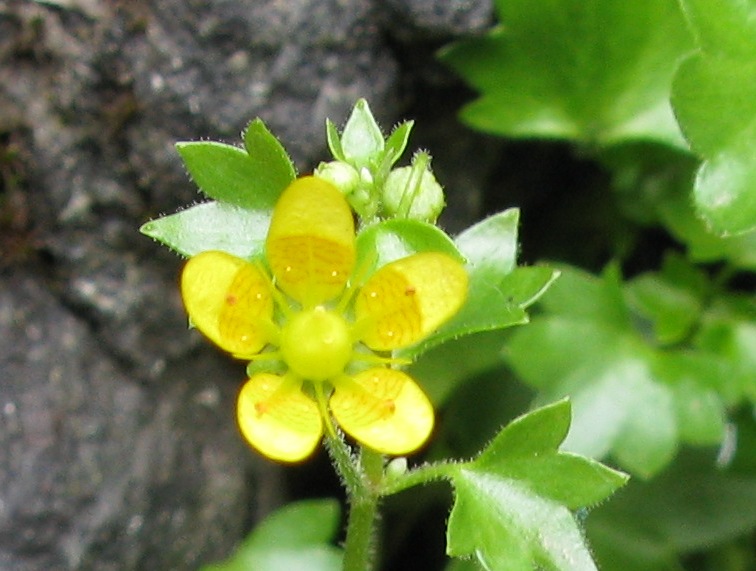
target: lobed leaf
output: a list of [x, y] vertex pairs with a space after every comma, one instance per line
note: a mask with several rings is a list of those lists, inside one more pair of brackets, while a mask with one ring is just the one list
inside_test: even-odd
[[441, 58], [481, 93], [481, 97], [462, 109], [462, 119], [476, 128], [504, 136], [557, 138], [604, 145], [635, 139], [653, 140], [677, 147], [685, 147], [669, 104], [670, 84], [677, 60], [691, 47], [691, 39], [675, 0], [639, 0], [632, 2], [608, 2], [601, 0], [552, 0], [534, 3], [527, 0], [501, 0], [495, 4], [501, 24], [485, 37], [461, 42], [442, 52]]
[[627, 476], [588, 459], [559, 452], [558, 447], [567, 432], [570, 416], [570, 402], [563, 400], [524, 415], [506, 426], [477, 459], [466, 464], [453, 475], [455, 501], [449, 521], [447, 535], [447, 553], [456, 556], [475, 555], [485, 569], [532, 569], [538, 567], [568, 571], [597, 569], [576, 522], [567, 507], [574, 508], [593, 504], [607, 497], [626, 482]]
[[211, 198], [246, 209], [255, 210], [272, 209], [279, 195], [294, 177], [293, 169], [280, 144], [261, 123], [252, 122], [245, 135], [246, 142], [259, 156], [253, 158], [243, 149], [221, 143], [208, 141], [176, 143], [176, 147], [193, 179], [205, 195]]
[[[717, 462], [714, 450], [684, 451], [677, 461], [657, 477], [649, 481], [633, 480], [613, 498], [593, 511], [586, 520], [587, 533], [602, 571], [683, 569], [681, 557], [686, 553], [706, 551], [715, 545], [722, 545], [751, 533], [756, 525], [756, 477], [753, 471], [740, 471]], [[749, 428], [741, 422], [737, 427], [739, 435]], [[753, 458], [752, 446], [743, 452]], [[751, 427], [753, 431], [753, 416], [749, 413]]]

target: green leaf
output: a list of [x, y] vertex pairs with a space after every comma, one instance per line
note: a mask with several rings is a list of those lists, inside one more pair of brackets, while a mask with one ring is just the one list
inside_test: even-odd
[[204, 566], [201, 571], [279, 571], [283, 569], [294, 571], [337, 571], [341, 569], [342, 551], [331, 544], [340, 524], [339, 504], [334, 500], [327, 500], [307, 500], [290, 504], [272, 514], [259, 525], [242, 544], [234, 555], [224, 562]]
[[[702, 386], [698, 379], [701, 375], [699, 370], [693, 372], [685, 371], [684, 366], [673, 388], [674, 394], [674, 403], [679, 421], [679, 429], [681, 438], [689, 443], [697, 445], [719, 445], [723, 440], [725, 436], [727, 417], [725, 406], [720, 396], [714, 388]], [[699, 365], [698, 359], [692, 359], [691, 364]]]
[[475, 554], [485, 569], [531, 569], [541, 566], [550, 569], [575, 571], [596, 569], [587, 546], [571, 513], [563, 504], [573, 507], [589, 505], [603, 500], [626, 482], [626, 476], [590, 460], [557, 451], [569, 427], [570, 407], [568, 401], [561, 401], [534, 411], [515, 420], [502, 430], [477, 459], [462, 466], [453, 476], [455, 502], [449, 519], [447, 535], [447, 553], [459, 557]]
[[540, 454], [548, 451], [555, 452], [568, 433], [571, 417], [571, 407], [567, 398], [518, 417], [502, 429], [493, 441], [479, 457], [475, 464], [485, 467], [490, 464], [496, 465], [521, 456], [531, 456], [536, 457]]
[[[287, 179], [282, 175], [280, 167], [272, 178], [269, 177], [266, 165], [252, 159], [244, 149], [216, 142], [205, 141], [201, 142], [180, 142], [175, 145], [194, 181], [208, 197], [247, 209], [272, 209], [279, 195], [294, 177]], [[262, 148], [265, 141], [262, 136], [255, 136], [255, 144]], [[275, 155], [277, 148], [268, 147], [267, 157]], [[276, 144], [271, 147], [281, 147], [271, 135], [271, 139]]]
[[672, 101], [680, 124], [693, 149], [705, 159], [696, 177], [694, 196], [697, 210], [716, 233], [726, 235], [745, 233], [756, 229], [756, 165], [752, 159], [756, 154], [756, 14], [754, 3], [731, 0], [682, 0], [682, 4], [695, 33], [700, 49], [680, 64], [674, 79]]
[[752, 403], [756, 404], [756, 344], [756, 301], [750, 296], [750, 303], [744, 311], [744, 315], [739, 315], [727, 307], [718, 307], [703, 319], [701, 327], [695, 339], [695, 345], [703, 351], [708, 351], [720, 358], [718, 371], [716, 377], [723, 381], [718, 389], [728, 404], [735, 405], [746, 399]]
[[646, 360], [646, 350], [638, 339], [629, 334], [592, 321], [553, 316], [536, 320], [526, 328], [518, 330], [511, 338], [505, 355], [522, 380], [542, 389], [541, 400], [550, 400], [570, 395], [575, 413], [570, 433], [565, 442], [565, 449], [596, 458], [601, 458], [612, 452], [623, 467], [640, 476], [648, 477], [666, 465], [672, 458], [677, 448], [677, 428], [671, 390], [654, 377]]
[[669, 344], [679, 342], [685, 339], [697, 321], [702, 308], [701, 300], [690, 291], [670, 283], [661, 276], [651, 273], [640, 276], [631, 281], [626, 288], [630, 305], [645, 317], [652, 321], [656, 338], [661, 344]]
[[469, 228], [459, 235], [455, 240], [459, 250], [468, 261], [468, 264], [473, 271], [495, 271], [503, 277], [514, 269], [516, 265], [519, 216], [519, 209], [512, 208], [489, 217]]
[[502, 430], [475, 462], [479, 468], [504, 475], [515, 480], [528, 481], [528, 486], [539, 495], [550, 498], [573, 509], [594, 504], [606, 498], [626, 481], [626, 477], [592, 460], [582, 457], [556, 451], [567, 435], [570, 423], [570, 404], [566, 399], [544, 407], [515, 420]]
[[541, 137], [566, 139], [593, 144], [607, 144], [636, 139], [648, 139], [679, 147], [685, 146], [669, 105], [670, 83], [677, 59], [691, 47], [691, 39], [675, 0], [637, 0], [633, 2], [609, 2], [602, 0], [552, 0], [534, 3], [527, 0], [499, 0], [496, 5], [501, 25], [482, 38], [461, 42], [442, 53], [441, 58], [481, 93], [481, 98], [463, 108], [462, 118], [471, 125], [482, 130], [509, 137]]
[[594, 510], [587, 519], [587, 533], [603, 571], [637, 571], [678, 570], [684, 569], [678, 559], [681, 553], [701, 551], [753, 530], [756, 525], [756, 477], [752, 474], [741, 474], [717, 465], [712, 450], [685, 451], [676, 462], [656, 478], [650, 481], [633, 480], [608, 502]]
[[421, 252], [442, 252], [463, 263], [464, 259], [449, 236], [433, 224], [410, 219], [390, 219], [367, 226], [359, 231], [356, 242], [357, 258], [364, 264], [356, 268], [356, 272], [364, 278], [368, 277], [374, 269], [396, 260]]
[[658, 377], [654, 352], [631, 326], [615, 273], [610, 271], [601, 280], [564, 266], [562, 277], [544, 298], [548, 313], [512, 335], [504, 355], [522, 380], [541, 390], [540, 401], [548, 401], [570, 395], [575, 413], [571, 430], [564, 444], [565, 449], [600, 459], [611, 452], [623, 468], [647, 478], [664, 467], [673, 458], [678, 446], [679, 430], [673, 390]]
[[547, 266], [524, 266], [516, 268], [510, 273], [503, 277], [499, 284], [500, 289], [507, 293], [508, 302], [516, 305], [521, 308], [527, 308], [538, 300], [556, 282], [561, 272]]
[[443, 571], [480, 571], [483, 569], [477, 561], [473, 559], [455, 559], [448, 560], [448, 562]]
[[619, 330], [630, 330], [630, 316], [623, 297], [621, 280], [616, 266], [610, 264], [601, 276], [596, 276], [580, 269], [568, 266], [557, 266], [565, 271], [560, 274], [560, 278], [549, 291], [549, 295], [543, 299], [544, 306], [548, 311], [565, 316], [596, 321]]
[[656, 206], [662, 220], [669, 231], [688, 248], [687, 255], [692, 262], [708, 262], [726, 260], [736, 267], [751, 270], [756, 270], [756, 232], [752, 232], [734, 236], [719, 236], [711, 232], [704, 221], [696, 215], [692, 202], [687, 195], [678, 194], [660, 201]]
[[271, 215], [270, 211], [261, 211], [245, 209], [221, 202], [210, 201], [146, 223], [139, 229], [142, 233], [162, 243], [182, 255], [189, 257], [208, 250], [221, 250], [245, 259], [251, 259], [262, 255]]
[[243, 135], [246, 149], [255, 169], [255, 183], [259, 193], [263, 195], [277, 197], [296, 177], [296, 170], [288, 154], [280, 142], [267, 128], [261, 119], [257, 118], [249, 123]]
[[[748, 336], [748, 326], [753, 327], [754, 304], [738, 298], [712, 298], [711, 287], [703, 274], [681, 259], [668, 256], [661, 273], [641, 275], [644, 290], [639, 293], [636, 281], [619, 288], [611, 271], [602, 280], [565, 266], [559, 282], [544, 296], [545, 314], [511, 335], [503, 355], [523, 381], [540, 390], [539, 403], [570, 395], [575, 413], [572, 426], [563, 448], [596, 458], [612, 455], [622, 467], [646, 479], [661, 470], [673, 459], [682, 441], [697, 445], [719, 444], [725, 436], [726, 405], [738, 404], [756, 392], [753, 377], [756, 336]], [[678, 338], [674, 345], [664, 346], [652, 332], [648, 321], [638, 317], [618, 319], [628, 313], [628, 302], [644, 305], [658, 320], [666, 319], [677, 336], [684, 328], [685, 338]], [[681, 298], [683, 306], [694, 304], [688, 317], [676, 308]], [[710, 298], [709, 305], [702, 303], [703, 296]]]
[[371, 112], [366, 100], [360, 99], [356, 103], [341, 135], [340, 143], [346, 161], [351, 163], [358, 167], [367, 166], [383, 153], [385, 143], [383, 135]]

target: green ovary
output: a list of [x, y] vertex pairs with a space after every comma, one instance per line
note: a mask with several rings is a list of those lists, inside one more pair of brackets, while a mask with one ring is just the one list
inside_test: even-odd
[[280, 349], [284, 360], [292, 371], [303, 378], [314, 381], [323, 381], [340, 375], [344, 370], [352, 355], [353, 345], [350, 333], [350, 326], [342, 316], [319, 306], [318, 307], [301, 312], [292, 317], [282, 328]]

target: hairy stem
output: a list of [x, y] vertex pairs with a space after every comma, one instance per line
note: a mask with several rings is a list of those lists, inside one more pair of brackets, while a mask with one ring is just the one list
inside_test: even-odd
[[360, 485], [348, 491], [350, 508], [344, 554], [343, 571], [370, 571], [374, 568], [376, 551], [376, 532], [381, 481], [383, 476], [383, 458], [379, 454], [364, 448], [360, 452], [359, 469], [361, 474]]

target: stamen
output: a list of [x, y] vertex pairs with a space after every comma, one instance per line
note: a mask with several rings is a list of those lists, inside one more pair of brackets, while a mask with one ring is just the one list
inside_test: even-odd
[[377, 252], [371, 252], [369, 256], [365, 256], [355, 271], [353, 279], [349, 280], [344, 291], [341, 296], [338, 302], [335, 310], [340, 313], [343, 314], [351, 301], [353, 300], [354, 296], [364, 284], [367, 274], [372, 270], [376, 263], [377, 259]]
[[282, 292], [276, 287], [274, 278], [268, 271], [268, 269], [259, 260], [255, 260], [255, 264], [261, 272], [265, 275], [268, 288], [272, 298], [277, 307], [284, 315], [287, 319], [292, 317], [293, 311], [290, 304]]
[[267, 352], [259, 353], [255, 355], [249, 356], [247, 360], [254, 361], [281, 360], [281, 355], [280, 351], [269, 351]]
[[316, 382], [312, 384], [315, 393], [316, 401], [327, 431], [331, 438], [337, 438], [336, 430], [328, 408], [328, 399], [324, 392], [323, 383]]

